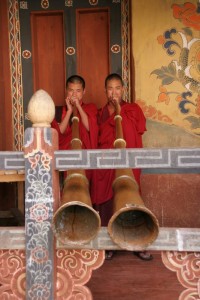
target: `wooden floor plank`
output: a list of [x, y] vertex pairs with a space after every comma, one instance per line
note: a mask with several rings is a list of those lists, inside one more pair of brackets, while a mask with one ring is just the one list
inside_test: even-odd
[[87, 285], [91, 291], [93, 296], [93, 300], [177, 300], [180, 294], [184, 289], [178, 281], [175, 273], [169, 270], [163, 265], [160, 252], [151, 252], [153, 255], [153, 261], [143, 261], [136, 257], [132, 252], [124, 251], [117, 251], [116, 254], [111, 261], [105, 261], [102, 267], [94, 271], [90, 280]]

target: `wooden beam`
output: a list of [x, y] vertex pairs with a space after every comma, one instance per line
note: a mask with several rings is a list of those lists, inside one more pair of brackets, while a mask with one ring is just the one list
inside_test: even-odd
[[[161, 227], [159, 233], [158, 237], [154, 243], [148, 247], [147, 246], [147, 250], [162, 251], [179, 251], [200, 252], [200, 228], [173, 228]], [[25, 231], [24, 227], [17, 227], [13, 228], [9, 227], [0, 227], [0, 238], [1, 242], [0, 245], [0, 249], [25, 249]], [[78, 244], [72, 245], [61, 245], [57, 240], [56, 249], [85, 249], [108, 250], [108, 249], [115, 250], [123, 250], [113, 243], [108, 234], [106, 227], [101, 227], [97, 237], [88, 244], [82, 245]]]

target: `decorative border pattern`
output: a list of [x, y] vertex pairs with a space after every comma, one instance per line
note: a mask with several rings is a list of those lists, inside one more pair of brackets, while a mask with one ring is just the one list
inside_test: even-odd
[[30, 59], [32, 55], [30, 51], [28, 50], [24, 50], [22, 53], [22, 57], [25, 59]]
[[22, 152], [0, 152], [0, 169], [3, 170], [24, 170], [25, 168], [24, 153]]
[[111, 46], [111, 52], [117, 54], [115, 53], [119, 53], [121, 50], [121, 49], [120, 45], [116, 44], [115, 44]]
[[66, 52], [67, 54], [71, 56], [72, 55], [74, 55], [76, 51], [74, 47], [67, 47]]
[[20, 32], [19, 19], [19, 15], [18, 0], [9, 0], [9, 9], [8, 7], [9, 15], [9, 35], [10, 53], [11, 75], [11, 80], [12, 102], [13, 126], [14, 146], [15, 150], [22, 150], [23, 144], [24, 130], [23, 107], [23, 98], [22, 77], [22, 73], [21, 50]]
[[175, 252], [162, 252], [162, 260], [164, 265], [170, 270], [174, 272], [176, 272], [178, 281], [179, 281], [184, 288], [187, 288], [179, 295], [179, 300], [196, 299], [196, 300], [200, 299], [200, 291], [199, 287], [200, 281], [200, 253]]
[[3, 299], [24, 300], [26, 299], [25, 295], [26, 277], [26, 272], [25, 251], [19, 250], [0, 250], [0, 264], [1, 268], [0, 277], [0, 298]]
[[26, 1], [19, 1], [19, 5], [20, 9], [25, 9], [23, 10], [28, 9], [28, 2]]
[[89, 0], [89, 4], [92, 6], [94, 6], [98, 5], [98, 0]]
[[124, 83], [124, 99], [128, 101], [129, 102], [131, 102], [130, 83], [130, 48], [129, 46], [130, 42], [129, 15], [129, 2], [128, 0], [124, 0], [122, 1], [121, 2], [121, 22], [122, 26], [121, 30], [122, 34], [122, 76]]
[[[185, 169], [189, 168], [200, 169], [200, 148], [166, 148], [157, 149], [139, 148], [137, 149], [124, 149], [90, 150], [78, 150], [56, 151], [54, 152], [55, 156], [55, 169], [62, 171], [68, 169], [74, 169], [78, 168], [85, 169], [91, 169], [106, 168], [110, 169], [123, 168], [143, 168], [154, 169], [158, 168], [179, 169]], [[0, 170], [24, 170], [24, 157], [23, 152], [0, 152]], [[27, 142], [27, 145], [31, 143], [31, 133]], [[30, 132], [33, 130], [30, 127]]]
[[103, 264], [105, 257], [105, 252], [103, 251], [83, 249], [81, 250], [69, 250], [63, 249], [56, 251], [57, 269], [57, 287], [59, 287], [57, 290], [57, 295], [56, 299], [80, 299], [85, 299], [92, 300], [93, 298], [89, 288], [83, 285], [88, 282], [92, 275], [92, 271], [99, 268]]
[[37, 128], [33, 131], [32, 128], [28, 128], [25, 133], [25, 169], [26, 173], [25, 190], [25, 211], [26, 233], [26, 295], [27, 299], [41, 299], [45, 300], [49, 299], [53, 299], [54, 291], [54, 242], [51, 228], [53, 212], [53, 183], [52, 176], [53, 168], [52, 164], [53, 159], [52, 154], [52, 137], [50, 128]]
[[44, 9], [48, 9], [49, 7], [49, 0], [41, 0], [41, 7]]
[[73, 0], [65, 0], [65, 6], [68, 7], [72, 7], [73, 5]]
[[61, 170], [74, 169], [78, 168], [91, 169], [96, 169], [101, 168], [105, 169], [136, 168], [200, 168], [200, 148], [188, 149], [176, 149], [172, 148], [172, 149], [121, 149], [102, 150], [60, 151], [55, 151], [56, 169]]
[[[92, 300], [92, 295], [89, 289], [85, 285], [90, 279], [92, 275], [92, 271], [99, 268], [103, 263], [105, 258], [104, 251], [92, 250], [64, 250], [56, 250], [56, 259], [57, 263], [56, 268], [56, 282], [53, 284], [57, 287], [56, 292], [56, 300], [63, 300], [71, 298], [78, 299], [78, 298]], [[26, 269], [25, 250], [15, 250], [0, 250], [0, 264], [3, 268], [0, 273], [0, 299], [26, 300], [26, 286], [25, 282], [26, 278]], [[46, 299], [43, 293], [42, 297], [31, 297], [27, 299]], [[47, 299], [53, 299], [52, 297]]]

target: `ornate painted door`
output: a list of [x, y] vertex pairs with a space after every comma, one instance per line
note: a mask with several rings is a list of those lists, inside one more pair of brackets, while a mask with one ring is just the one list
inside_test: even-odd
[[[56, 105], [63, 105], [65, 97], [65, 82], [67, 77], [77, 73], [85, 78], [86, 84], [86, 91], [85, 102], [93, 102], [100, 108], [105, 102], [104, 81], [106, 76], [111, 72], [117, 72], [123, 76], [126, 85], [128, 85], [128, 23], [128, 1], [84, 0], [79, 1], [67, 0], [63, 1], [49, 0], [18, 1], [19, 7], [20, 37], [21, 53], [23, 106], [25, 117], [29, 100], [34, 92], [39, 89], [44, 89], [50, 94]], [[23, 118], [25, 128], [30, 126], [29, 121]]]

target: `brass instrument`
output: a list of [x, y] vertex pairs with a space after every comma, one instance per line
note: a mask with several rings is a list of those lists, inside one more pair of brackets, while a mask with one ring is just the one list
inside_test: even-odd
[[[53, 217], [53, 231], [55, 235], [58, 240], [65, 244], [84, 244], [89, 242], [94, 239], [100, 229], [101, 223], [99, 214], [95, 211], [92, 207], [89, 190], [89, 183], [87, 178], [85, 175], [85, 170], [67, 170], [67, 176], [64, 182], [64, 186], [61, 199], [61, 205], [56, 212]], [[82, 143], [79, 137], [79, 119], [77, 115], [77, 110], [76, 106], [73, 106], [72, 131], [72, 135], [71, 146], [72, 150], [78, 150], [82, 149]]]
[[[140, 195], [138, 186], [131, 169], [116, 169], [115, 174], [115, 180], [113, 181], [114, 201], [114, 213], [109, 221], [108, 227], [108, 231], [112, 240], [123, 249], [134, 251], [140, 251], [145, 250], [147, 246], [151, 244], [158, 237], [159, 227], [158, 221], [154, 214], [147, 208], [146, 208]], [[126, 142], [123, 138], [123, 132], [121, 122], [122, 118], [119, 112], [119, 104], [116, 104], [116, 111], [115, 119], [116, 127], [116, 139], [114, 142], [114, 148], [119, 148], [121, 149], [126, 148]]]

